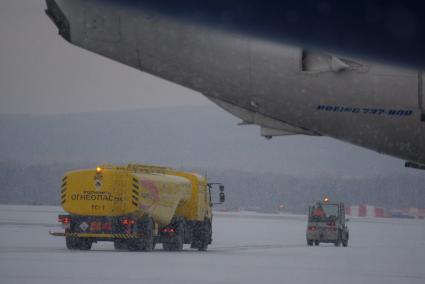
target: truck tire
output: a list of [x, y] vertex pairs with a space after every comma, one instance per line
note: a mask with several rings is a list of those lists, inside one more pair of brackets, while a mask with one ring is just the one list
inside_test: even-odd
[[212, 235], [211, 222], [208, 220], [203, 221], [205, 222], [201, 222], [197, 224], [193, 233], [193, 237], [191, 245], [191, 248], [197, 249], [200, 251], [205, 251], [208, 249], [208, 245], [211, 243], [212, 239]]
[[115, 250], [126, 250], [128, 249], [127, 244], [124, 240], [120, 239], [115, 239], [114, 242], [114, 246]]
[[343, 246], [346, 247], [348, 246], [349, 234], [349, 233], [347, 230], [344, 235], [345, 235], [345, 236], [342, 242]]
[[309, 246], [313, 246], [313, 241], [311, 240], [307, 240], [307, 245]]
[[212, 237], [211, 239], [212, 233], [212, 229], [211, 222], [207, 220], [207, 221], [204, 222], [204, 239], [202, 240], [202, 244], [199, 248], [199, 251], [207, 251], [208, 247], [208, 246], [212, 241]]
[[208, 240], [208, 244], [211, 244], [212, 242], [212, 224], [210, 220], [208, 221], [207, 222], [207, 230]]
[[180, 237], [177, 237], [175, 243], [173, 245], [173, 250], [176, 251], [181, 251], [183, 250], [183, 246], [184, 246], [182, 237], [178, 236]]
[[199, 251], [207, 251], [208, 249], [208, 244], [204, 242], [202, 243], [201, 244], [198, 248]]
[[341, 231], [338, 235], [338, 237], [334, 244], [337, 248], [338, 247], [341, 245], [342, 237]]
[[176, 235], [173, 242], [171, 244], [171, 250], [176, 251], [181, 251], [183, 250], [184, 240], [185, 229], [184, 224], [183, 222], [178, 222], [177, 226], [176, 227]]
[[91, 250], [92, 246], [92, 242], [93, 243], [89, 238], [83, 238], [79, 240], [79, 249], [82, 250]]
[[79, 249], [79, 242], [78, 238], [68, 237], [66, 237], [66, 245], [67, 249], [71, 250], [75, 250]]
[[168, 243], [162, 243], [163, 250], [166, 251], [171, 251], [172, 249], [172, 245]]
[[163, 250], [168, 251], [181, 251], [183, 250], [185, 234], [185, 228], [184, 221], [178, 221], [173, 224], [172, 229], [173, 227], [176, 231], [174, 236], [167, 236], [167, 238], [163, 241], [162, 246], [163, 246]]
[[141, 249], [144, 251], [150, 251], [154, 250], [155, 243], [154, 240], [154, 223], [152, 219], [150, 218], [145, 221], [144, 222], [142, 226], [143, 231], [142, 244]]
[[131, 239], [129, 240], [127, 240], [126, 243], [127, 249], [130, 251], [137, 251], [141, 250], [141, 243], [140, 239], [135, 239], [137, 240]]
[[318, 241], [316, 241], [314, 242], [315, 246], [319, 246], [320, 242]]
[[137, 233], [141, 233], [142, 235], [141, 237], [134, 239], [130, 239], [126, 241], [122, 241], [125, 243], [125, 247], [130, 251], [152, 251], [154, 247], [154, 224], [151, 218], [145, 218], [147, 219], [140, 220], [138, 224], [138, 229]]

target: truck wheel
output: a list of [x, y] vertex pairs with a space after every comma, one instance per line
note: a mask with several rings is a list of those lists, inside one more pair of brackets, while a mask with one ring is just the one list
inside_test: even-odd
[[138, 226], [139, 228], [137, 233], [143, 233], [142, 237], [141, 237], [134, 239], [130, 239], [126, 241], [123, 241], [125, 245], [126, 248], [131, 251], [152, 251], [154, 246], [153, 226], [153, 221], [149, 218], [150, 219], [145, 219], [139, 222]]
[[184, 222], [179, 221], [179, 222], [174, 223], [173, 227], [176, 231], [174, 236], [167, 237], [166, 241], [162, 243], [163, 249], [166, 251], [179, 251], [183, 250], [184, 243], [185, 229]]
[[320, 242], [318, 241], [316, 241], [314, 242], [315, 246], [319, 246]]
[[341, 245], [342, 238], [342, 234], [340, 233], [339, 232], [338, 237], [334, 244], [337, 248], [338, 247]]
[[204, 242], [202, 242], [198, 248], [199, 251], [207, 251], [208, 249], [208, 243]]
[[173, 251], [181, 251], [183, 250], [184, 238], [184, 226], [183, 222], [179, 222], [177, 226], [176, 227], [176, 233], [177, 233], [172, 244], [171, 245]]
[[128, 249], [127, 244], [124, 240], [120, 239], [115, 239], [114, 242], [114, 246], [115, 250], [126, 250]]
[[200, 251], [206, 251], [210, 242], [211, 242], [211, 230], [211, 224], [209, 220], [206, 220], [202, 222], [197, 222], [193, 229], [192, 236], [191, 248], [193, 249], [197, 249]]
[[140, 239], [136, 240], [127, 240], [126, 243], [126, 247], [127, 247], [129, 251], [137, 251], [141, 250], [141, 244]]
[[209, 242], [210, 244], [211, 232], [211, 223], [208, 221], [204, 221], [202, 227], [201, 232], [198, 249], [200, 251], [207, 251], [208, 247]]
[[349, 234], [348, 232], [345, 232], [345, 237], [342, 241], [343, 246], [346, 247], [348, 246]]
[[180, 237], [179, 236], [176, 240], [176, 241], [173, 247], [173, 250], [178, 251], [182, 251], [183, 249], [183, 239]]
[[68, 237], [66, 237], [66, 245], [67, 249], [71, 250], [75, 250], [79, 249], [79, 242], [78, 238]]
[[209, 245], [212, 244], [212, 226], [211, 221], [207, 221], [208, 238], [208, 243]]
[[163, 250], [166, 251], [171, 251], [172, 249], [172, 245], [168, 243], [162, 243]]
[[142, 250], [147, 251], [151, 251], [153, 250], [155, 245], [154, 242], [154, 235], [153, 231], [154, 229], [154, 225], [152, 219], [149, 218], [149, 219], [144, 222], [143, 227], [143, 235], [144, 233], [142, 240]]
[[90, 239], [86, 238], [79, 240], [79, 249], [82, 250], [91, 250], [92, 246], [92, 241]]
[[309, 246], [313, 246], [313, 241], [311, 240], [307, 240], [307, 245]]

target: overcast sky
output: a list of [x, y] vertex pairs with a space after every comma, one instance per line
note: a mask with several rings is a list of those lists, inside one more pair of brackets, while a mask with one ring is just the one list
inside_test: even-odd
[[0, 113], [20, 113], [43, 114], [100, 111], [157, 107], [207, 105], [211, 103], [200, 94], [133, 69], [71, 45], [62, 39], [58, 34], [57, 29], [44, 12], [45, 6], [45, 0], [1, 0], [0, 17]]

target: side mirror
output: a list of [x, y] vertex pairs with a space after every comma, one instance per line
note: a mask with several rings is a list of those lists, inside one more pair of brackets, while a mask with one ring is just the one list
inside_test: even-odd
[[221, 191], [219, 195], [220, 203], [224, 203], [225, 201], [225, 195], [224, 191]]

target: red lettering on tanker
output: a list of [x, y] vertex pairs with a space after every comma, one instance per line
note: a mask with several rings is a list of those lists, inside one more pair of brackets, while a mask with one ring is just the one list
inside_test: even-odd
[[140, 181], [140, 185], [146, 189], [148, 190], [150, 197], [153, 201], [159, 201], [160, 197], [159, 198], [159, 193], [158, 189], [155, 184], [151, 181], [149, 180], [145, 180], [141, 179]]

